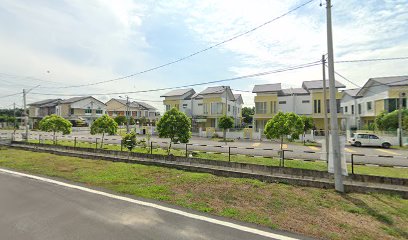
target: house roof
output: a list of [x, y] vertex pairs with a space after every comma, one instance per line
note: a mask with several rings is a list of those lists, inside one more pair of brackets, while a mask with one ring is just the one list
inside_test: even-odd
[[384, 77], [370, 78], [369, 81], [371, 80], [380, 83], [390, 86], [404, 86], [408, 85], [408, 76], [393, 76], [389, 77]]
[[[319, 89], [323, 89], [323, 80], [314, 80], [310, 81], [304, 81], [302, 85], [303, 88], [307, 90]], [[337, 81], [335, 81], [335, 87], [338, 88], [345, 88], [346, 86]], [[329, 80], [326, 80], [326, 87], [329, 88]]]
[[236, 102], [238, 100], [240, 99], [243, 104], [243, 99], [241, 94], [233, 94]]
[[144, 102], [134, 101], [133, 103], [139, 104], [141, 106], [147, 109], [148, 110], [156, 110], [156, 108]]
[[[114, 100], [122, 104], [122, 105], [126, 105], [127, 104], [127, 100], [123, 99], [114, 98], [109, 101]], [[136, 108], [140, 107], [139, 106], [133, 102], [129, 102], [129, 107]]]
[[199, 93], [199, 95], [214, 94], [219, 93], [223, 93], [225, 91], [226, 87], [222, 86], [216, 86], [214, 87], [208, 87], [204, 90]]
[[298, 95], [308, 95], [309, 93], [306, 89], [302, 88], [290, 88], [286, 89], [283, 89], [277, 94], [281, 96]]
[[267, 84], [255, 85], [252, 91], [254, 93], [271, 92], [276, 92], [281, 90], [281, 83], [275, 83], [273, 84]]
[[38, 101], [33, 103], [27, 104], [30, 106], [36, 106], [47, 107], [48, 105], [50, 106], [54, 106], [62, 99], [46, 99], [44, 100]]
[[188, 88], [184, 89], [176, 89], [166, 93], [159, 97], [173, 97], [182, 96], [186, 94], [187, 93], [191, 92], [188, 97], [189, 97], [195, 93], [194, 89], [192, 88]]
[[88, 98], [92, 97], [90, 96], [85, 96], [81, 97], [75, 97], [63, 100], [60, 102], [64, 104], [65, 103], [72, 103]]
[[357, 97], [359, 92], [361, 89], [362, 88], [357, 88], [353, 89], [349, 89], [342, 91], [346, 94], [347, 94], [352, 97]]

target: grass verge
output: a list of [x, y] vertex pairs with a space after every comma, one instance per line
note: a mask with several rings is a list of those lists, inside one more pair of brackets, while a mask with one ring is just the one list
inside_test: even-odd
[[218, 177], [210, 174], [200, 173], [194, 173], [160, 167], [92, 160], [19, 150], [8, 148], [0, 149], [0, 166], [25, 172], [61, 178], [140, 197], [158, 200], [200, 211], [248, 222], [307, 235], [323, 239], [401, 239], [408, 238], [408, 201], [396, 196], [377, 194], [339, 194], [332, 190], [293, 186], [284, 184], [271, 184], [254, 180]]
[[[354, 173], [359, 174], [400, 178], [408, 178], [408, 169], [405, 168], [382, 167], [359, 165], [354, 165]], [[271, 166], [279, 166], [279, 159], [267, 157], [254, 157], [243, 155], [231, 155], [231, 162], [248, 163]], [[294, 168], [323, 171], [327, 171], [327, 164], [322, 161], [287, 160], [285, 160], [285, 167]], [[198, 151], [194, 151], [192, 157], [213, 160], [228, 161], [228, 153], [207, 153]], [[79, 142], [75, 143], [77, 147], [90, 148], [95, 148], [95, 143], [89, 142]], [[116, 150], [120, 151], [121, 149], [120, 145], [112, 144], [105, 144], [102, 148], [110, 150]], [[150, 149], [149, 146], [143, 147], [139, 147], [133, 148], [133, 152], [150, 153]], [[166, 149], [154, 147], [153, 154], [163, 155], [167, 155], [167, 151]], [[185, 150], [175, 149], [171, 149], [171, 154], [178, 156], [185, 156]], [[74, 141], [61, 140], [56, 143], [62, 146], [74, 146]], [[53, 144], [52, 140], [45, 140], [41, 143], [48, 144]], [[351, 165], [348, 163], [348, 172], [351, 173]], [[30, 142], [37, 143], [39, 141], [31, 140]], [[126, 151], [125, 147], [123, 150]]]

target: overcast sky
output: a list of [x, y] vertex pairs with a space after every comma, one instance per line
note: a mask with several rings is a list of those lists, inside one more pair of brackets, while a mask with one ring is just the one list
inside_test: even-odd
[[[57, 89], [59, 87], [98, 82], [133, 74], [178, 59], [244, 32], [278, 16], [308, 0], [241, 0], [222, 1], [216, 0], [133, 1], [87, 0], [52, 1], [32, 0], [0, 0], [0, 97], [40, 85], [31, 92], [70, 95], [132, 91], [178, 86], [217, 80], [282, 68], [320, 60], [322, 54], [327, 53], [325, 7], [319, 7], [320, 0], [316, 0], [302, 8], [251, 33], [180, 62], [157, 70], [114, 82], [86, 87]], [[344, 0], [332, 0], [335, 61], [373, 58], [408, 57], [408, 0], [374, 0], [366, 1]], [[408, 75], [408, 60], [362, 63], [340, 63], [335, 65], [335, 70], [360, 86], [370, 77]], [[283, 87], [300, 87], [302, 81], [321, 79], [321, 65], [315, 67], [222, 83], [238, 90], [251, 90], [255, 84], [272, 83], [282, 83]], [[128, 95], [133, 98], [144, 100], [163, 111], [160, 95], [167, 91]], [[10, 107], [13, 102], [21, 107], [23, 98], [19, 95], [0, 99], [0, 107]], [[50, 96], [29, 94], [27, 102], [31, 102], [48, 98], [66, 98], [70, 96]], [[253, 105], [253, 94], [243, 93], [245, 105]], [[119, 95], [108, 95], [96, 96], [104, 102]], [[337, 77], [336, 79], [351, 89], [355, 86]], [[197, 93], [210, 85], [195, 87]]]

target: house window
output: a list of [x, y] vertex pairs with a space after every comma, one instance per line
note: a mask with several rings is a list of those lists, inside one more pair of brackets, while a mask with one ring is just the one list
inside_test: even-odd
[[348, 106], [345, 106], [345, 111], [347, 114], [348, 110]]
[[367, 102], [367, 111], [371, 111], [372, 109], [372, 102]]
[[279, 101], [279, 104], [286, 104], [286, 101]]
[[358, 104], [358, 114], [361, 114], [362, 110], [361, 108], [361, 104]]
[[228, 103], [228, 112], [232, 111], [231, 110], [230, 107], [231, 107]]
[[321, 100], [316, 100], [315, 98], [314, 103], [314, 113], [321, 113]]
[[[171, 107], [170, 105], [166, 105], [166, 111], [168, 111], [172, 108]], [[140, 117], [140, 114], [139, 115]]]
[[221, 103], [211, 103], [211, 114], [222, 114], [223, 112], [223, 104]]
[[101, 109], [97, 109], [96, 112], [96, 114], [103, 114], [103, 110]]
[[310, 103], [310, 101], [308, 100], [302, 100], [302, 103]]
[[183, 108], [187, 108], [187, 104], [183, 104], [183, 106], [182, 104]]
[[258, 114], [266, 114], [266, 102], [255, 102], [255, 113]]
[[208, 114], [209, 113], [208, 108], [208, 104], [203, 104], [203, 112], [204, 114]]
[[130, 111], [126, 111], [125, 114], [126, 116], [130, 116], [131, 114], [131, 112]]
[[354, 105], [351, 105], [351, 114], [354, 114]]
[[92, 112], [92, 110], [89, 106], [86, 110], [85, 108], [85, 113], [87, 114], [91, 114]]
[[74, 109], [72, 107], [70, 110], [70, 114], [73, 115], [74, 113]]

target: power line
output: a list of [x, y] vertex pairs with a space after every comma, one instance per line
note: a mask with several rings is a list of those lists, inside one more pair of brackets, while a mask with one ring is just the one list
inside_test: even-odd
[[281, 69], [274, 70], [263, 72], [247, 75], [230, 78], [218, 80], [199, 83], [186, 85], [175, 87], [171, 87], [155, 89], [144, 90], [124, 92], [99, 93], [89, 94], [68, 94], [48, 93], [44, 93], [34, 92], [30, 94], [40, 95], [63, 96], [87, 96], [91, 95], [95, 96], [100, 95], [110, 95], [127, 94], [140, 93], [153, 92], [183, 88], [198, 86], [211, 84], [225, 82], [234, 81], [242, 79], [255, 77], [278, 73], [295, 70], [320, 65], [320, 61], [317, 61], [304, 64], [289, 67]]
[[393, 57], [389, 58], [382, 58], [366, 59], [349, 60], [345, 60], [335, 61], [335, 63], [347, 63], [364, 62], [368, 62], [381, 61], [385, 61], [402, 60], [407, 60], [408, 58], [408, 57]]
[[[284, 17], [314, 1], [315, 0], [308, 0], [307, 2], [303, 3], [279, 16], [278, 16], [251, 29], [239, 34], [232, 37], [210, 46], [188, 55], [167, 63], [148, 69], [132, 74], [125, 76], [108, 80], [101, 81], [92, 83], [76, 85], [67, 86], [63, 87], [53, 87], [56, 88], [70, 88], [97, 85], [110, 82], [126, 79], [138, 75], [156, 70], [185, 60], [202, 53], [212, 49], [226, 43], [253, 32], [271, 23]], [[52, 86], [47, 88], [53, 88]]]
[[19, 93], [9, 94], [11, 95], [0, 96], [0, 98], [3, 98], [17, 95], [22, 94], [22, 92], [17, 92]]

